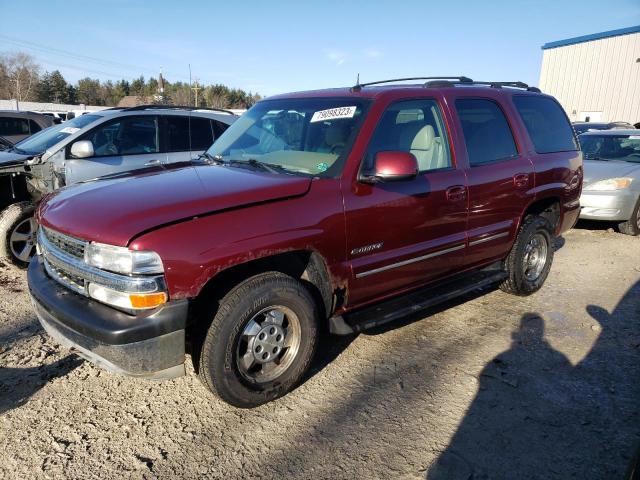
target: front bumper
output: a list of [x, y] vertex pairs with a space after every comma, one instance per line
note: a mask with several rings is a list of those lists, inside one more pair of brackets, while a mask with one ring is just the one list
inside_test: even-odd
[[581, 208], [580, 219], [599, 220], [626, 221], [632, 217], [633, 211], [637, 201], [638, 194], [627, 189], [614, 192], [583, 192], [580, 199]]
[[188, 308], [188, 300], [171, 302], [158, 309], [133, 316], [107, 306], [69, 290], [50, 278], [46, 273], [41, 257], [37, 256], [31, 261], [28, 271], [28, 281], [31, 299], [40, 322], [49, 335], [61, 344], [76, 351], [80, 356], [109, 371], [136, 377], [155, 379], [167, 379], [185, 375], [185, 330]]

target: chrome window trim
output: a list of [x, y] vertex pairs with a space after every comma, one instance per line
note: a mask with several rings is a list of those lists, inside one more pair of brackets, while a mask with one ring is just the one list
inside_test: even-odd
[[[41, 228], [38, 233], [38, 244], [44, 258], [52, 267], [62, 270], [76, 277], [82, 278], [86, 282], [99, 284], [120, 292], [131, 293], [152, 293], [166, 290], [163, 276], [140, 276], [136, 277], [112, 273], [89, 265], [75, 257], [57, 248], [49, 242]], [[54, 278], [62, 284], [73, 290], [67, 282], [61, 281], [56, 275]], [[84, 294], [86, 295], [86, 285]]]
[[398, 262], [381, 267], [356, 274], [356, 278], [361, 278], [392, 269], [397, 268], [446, 254], [463, 249], [465, 248], [465, 244], [461, 244], [455, 246], [433, 252], [428, 254]]
[[472, 241], [469, 242], [469, 246], [472, 246], [484, 243], [493, 240], [504, 237], [509, 235], [509, 231], [506, 231], [495, 234]]

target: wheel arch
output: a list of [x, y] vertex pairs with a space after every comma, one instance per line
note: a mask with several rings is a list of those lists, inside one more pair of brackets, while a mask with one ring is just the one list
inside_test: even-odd
[[277, 271], [291, 276], [301, 281], [309, 290], [321, 309], [323, 315], [326, 319], [334, 309], [335, 304], [334, 295], [334, 287], [326, 260], [318, 252], [311, 250], [295, 250], [274, 254], [231, 266], [218, 272], [205, 283], [198, 294], [195, 300], [196, 305], [216, 303], [237, 285], [250, 277], [269, 271]]
[[533, 200], [524, 210], [519, 222], [518, 229], [526, 217], [530, 215], [538, 215], [546, 218], [551, 224], [556, 234], [561, 224], [562, 211], [561, 210], [561, 201], [560, 197], [553, 195], [549, 195], [544, 197], [539, 197]]

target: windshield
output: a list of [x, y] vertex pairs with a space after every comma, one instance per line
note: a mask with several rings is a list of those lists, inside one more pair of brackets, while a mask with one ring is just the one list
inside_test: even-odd
[[52, 146], [89, 124], [103, 117], [100, 116], [87, 114], [64, 123], [53, 126], [43, 130], [17, 143], [14, 150], [28, 154], [35, 155], [42, 153]]
[[587, 135], [579, 136], [579, 141], [583, 152], [584, 158], [588, 160], [616, 160], [632, 162], [640, 162], [640, 135]]
[[343, 98], [315, 98], [311, 99], [295, 99], [269, 100], [258, 103], [230, 126], [206, 153], [226, 163], [243, 162], [260, 163], [273, 166], [290, 173], [318, 176], [335, 176], [339, 173], [364, 115], [365, 104], [361, 99]]

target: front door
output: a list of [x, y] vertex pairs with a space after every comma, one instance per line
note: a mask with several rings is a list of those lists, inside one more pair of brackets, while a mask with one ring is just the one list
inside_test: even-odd
[[70, 147], [67, 148], [66, 171], [67, 184], [95, 178], [110, 174], [138, 169], [166, 162], [166, 154], [160, 153], [158, 121], [157, 117], [152, 115], [144, 116], [124, 116], [97, 126], [78, 140], [91, 140], [94, 150], [94, 156], [80, 159], [70, 157]]
[[440, 108], [434, 99], [423, 99], [398, 102], [390, 105], [383, 115], [369, 144], [365, 162], [371, 162], [379, 151], [401, 151], [413, 153], [418, 162], [419, 174], [414, 180], [380, 183], [373, 185], [358, 183], [344, 187], [347, 241], [347, 254], [352, 270], [348, 301], [353, 306], [364, 303], [380, 295], [416, 286], [457, 270], [463, 265], [466, 238], [467, 196], [464, 172], [456, 167]]

